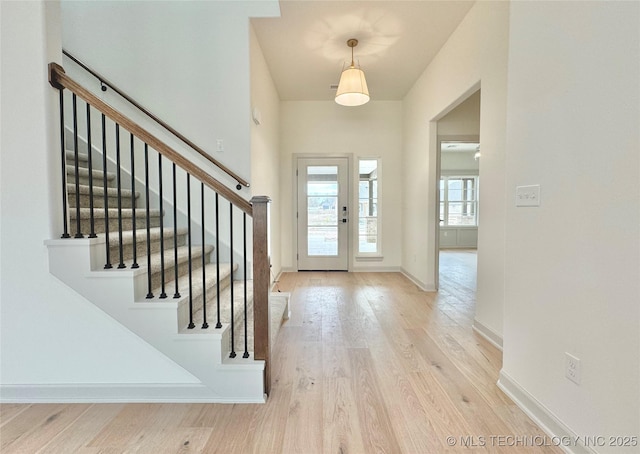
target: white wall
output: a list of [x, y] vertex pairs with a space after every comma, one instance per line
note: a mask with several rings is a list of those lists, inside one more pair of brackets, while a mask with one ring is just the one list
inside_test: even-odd
[[[247, 180], [251, 179], [249, 17], [257, 15], [272, 15], [280, 12], [276, 1], [253, 1], [231, 2], [224, 1], [190, 2], [100, 1], [96, 2], [76, 1], [63, 1], [62, 6], [63, 32], [63, 47], [106, 77], [152, 112], [211, 154], [218, 160]], [[75, 75], [82, 72], [69, 62], [65, 67], [69, 73]], [[216, 139], [224, 139], [224, 152], [216, 152]], [[109, 92], [101, 95], [109, 99], [117, 98]], [[248, 191], [241, 193], [248, 197]]]
[[438, 135], [472, 135], [479, 136], [480, 132], [480, 119], [481, 97], [481, 92], [478, 91], [470, 96], [454, 109], [448, 113], [443, 117], [439, 119], [437, 126], [438, 130]]
[[252, 122], [251, 131], [251, 152], [252, 170], [251, 179], [252, 185], [251, 190], [253, 195], [267, 195], [272, 199], [270, 212], [272, 277], [276, 277], [282, 268], [281, 261], [281, 222], [280, 211], [282, 204], [280, 193], [281, 168], [280, 163], [280, 103], [278, 93], [253, 28], [251, 28], [251, 103], [252, 109], [257, 109], [261, 118], [259, 125]]
[[47, 251], [42, 241], [59, 236], [61, 230], [60, 159], [57, 111], [57, 91], [50, 87], [47, 77], [47, 63], [61, 60], [59, 3], [50, 1], [1, 2], [2, 63], [1, 114], [2, 118], [0, 200], [1, 288], [0, 292], [1, 336], [1, 355], [0, 382], [4, 388], [9, 385], [39, 390], [45, 393], [57, 385], [74, 387], [85, 384], [145, 384], [198, 382], [195, 378], [106, 315], [49, 274]]
[[[282, 203], [281, 210], [282, 220], [282, 265], [284, 269], [296, 270], [296, 242], [293, 171], [293, 154], [308, 154], [317, 156], [335, 154], [353, 154], [355, 166], [358, 158], [372, 157], [381, 159], [380, 199], [382, 216], [382, 248], [383, 260], [374, 262], [356, 261], [354, 247], [349, 262], [351, 270], [398, 269], [401, 263], [401, 201], [402, 103], [395, 101], [372, 101], [363, 106], [352, 108], [340, 106], [332, 101], [287, 101], [281, 103], [281, 191]], [[353, 207], [358, 205], [355, 201], [357, 183], [354, 177], [351, 193]], [[355, 168], [350, 174], [355, 175]]]
[[442, 175], [479, 175], [479, 160], [474, 159], [475, 151], [469, 152], [443, 152], [441, 156], [441, 167]]
[[437, 212], [435, 204], [437, 131], [435, 122], [480, 88], [482, 92], [480, 133], [482, 148], [480, 204], [481, 208], [478, 244], [478, 280], [476, 314], [476, 325], [497, 338], [501, 337], [504, 296], [504, 171], [506, 108], [506, 82], [509, 6], [508, 2], [477, 2], [405, 98], [404, 102], [403, 209], [403, 251], [402, 265], [406, 273], [424, 288], [433, 289], [435, 273], [435, 223]]
[[[636, 2], [514, 2], [511, 7], [507, 157], [506, 272], [504, 339], [504, 361], [502, 381], [532, 397], [533, 411], [536, 404], [580, 436], [638, 435], [640, 431], [640, 99], [640, 4]], [[514, 199], [516, 185], [541, 184], [541, 207], [516, 209]], [[564, 377], [564, 352], [572, 353], [582, 361], [582, 384], [576, 385]], [[607, 440], [604, 446], [595, 447], [599, 453], [618, 452]], [[619, 452], [638, 451], [636, 446]]]

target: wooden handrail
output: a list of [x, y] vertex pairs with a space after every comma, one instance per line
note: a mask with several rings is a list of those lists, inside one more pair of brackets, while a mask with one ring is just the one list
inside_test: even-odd
[[67, 88], [102, 113], [132, 133], [151, 147], [212, 189], [249, 215], [253, 214], [252, 204], [241, 197], [235, 192], [220, 182], [146, 130], [132, 120], [122, 114], [90, 92], [68, 76], [60, 65], [55, 63], [49, 63], [49, 81], [52, 86], [58, 89]]
[[80, 66], [99, 80], [104, 85], [108, 86], [122, 97], [186, 144], [230, 176], [243, 186], [250, 187], [250, 184], [227, 167], [212, 157], [205, 151], [182, 134], [152, 113], [132, 98], [122, 91], [100, 74], [88, 66], [65, 50], [63, 50], [63, 54]]

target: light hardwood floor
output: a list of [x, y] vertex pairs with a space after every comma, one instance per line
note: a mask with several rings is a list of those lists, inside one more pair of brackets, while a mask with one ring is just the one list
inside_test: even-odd
[[280, 278], [279, 289], [292, 292], [291, 317], [282, 327], [274, 349], [272, 393], [266, 405], [172, 404], [90, 404], [2, 405], [0, 411], [0, 453], [188, 453], [334, 453], [469, 453], [561, 453], [559, 449], [547, 446], [522, 446], [548, 444], [549, 440], [496, 386], [502, 353], [472, 331], [475, 291], [474, 252], [446, 252], [441, 258], [441, 292], [424, 293], [399, 273], [342, 273], [314, 272], [285, 274]]

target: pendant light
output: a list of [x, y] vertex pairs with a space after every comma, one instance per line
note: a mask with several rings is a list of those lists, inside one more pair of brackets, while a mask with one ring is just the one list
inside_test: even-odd
[[367, 103], [370, 99], [364, 72], [359, 68], [355, 67], [353, 55], [353, 49], [358, 43], [358, 39], [349, 39], [346, 44], [351, 48], [352, 54], [352, 60], [350, 66], [342, 72], [335, 99], [336, 103], [345, 106], [359, 106]]

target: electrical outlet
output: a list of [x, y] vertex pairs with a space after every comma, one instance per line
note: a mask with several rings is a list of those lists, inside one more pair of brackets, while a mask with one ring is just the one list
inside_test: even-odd
[[223, 152], [224, 150], [224, 140], [222, 139], [217, 139], [216, 142], [216, 150], [219, 152]]
[[565, 376], [570, 380], [579, 385], [581, 382], [581, 368], [580, 359], [572, 355], [565, 351]]

